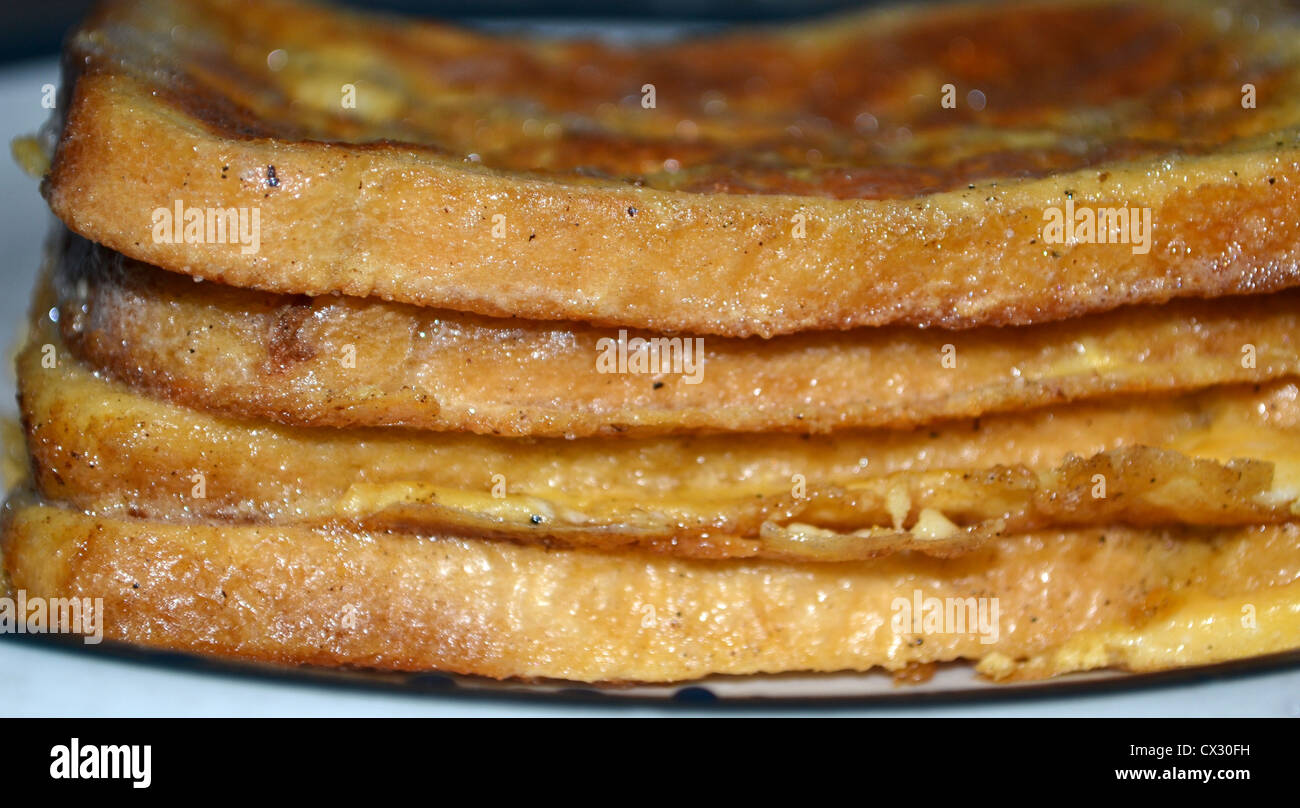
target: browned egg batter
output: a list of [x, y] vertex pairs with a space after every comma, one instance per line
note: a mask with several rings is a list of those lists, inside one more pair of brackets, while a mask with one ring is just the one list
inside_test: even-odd
[[[176, 47], [199, 55], [174, 82], [174, 102], [214, 126], [237, 135], [361, 143], [386, 140], [419, 144], [500, 169], [620, 180], [649, 187], [704, 192], [797, 194], [881, 200], [955, 189], [983, 179], [1043, 176], [1098, 164], [1174, 152], [1197, 153], [1272, 130], [1276, 114], [1241, 115], [1241, 86], [1250, 83], [1273, 104], [1300, 91], [1293, 71], [1262, 50], [1257, 37], [1224, 36], [1208, 18], [1182, 18], [1147, 3], [1030, 5], [1015, 9], [946, 9], [906, 25], [887, 17], [866, 26], [847, 18], [787, 34], [769, 30], [645, 45], [528, 40], [476, 35], [434, 26], [372, 24], [361, 34], [347, 15], [293, 17], [227, 3], [195, 4], [205, 24], [172, 35]], [[339, 88], [346, 83], [360, 88], [356, 109], [340, 109]], [[954, 107], [940, 106], [943, 84], [960, 92]], [[283, 66], [268, 71], [268, 52], [284, 53]], [[654, 107], [644, 106], [648, 84], [654, 87]]]

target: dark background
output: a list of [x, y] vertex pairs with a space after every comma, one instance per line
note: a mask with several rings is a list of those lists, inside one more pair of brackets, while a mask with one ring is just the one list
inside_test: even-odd
[[[514, 0], [387, 0], [340, 2], [336, 4], [455, 20], [528, 19], [595, 19], [618, 20], [641, 19], [715, 22], [766, 21], [818, 16], [835, 11], [874, 4], [863, 0], [700, 0], [639, 0], [599, 3], [564, 0], [541, 2]], [[56, 54], [65, 31], [85, 15], [94, 0], [1, 0], [0, 5], [0, 63]]]

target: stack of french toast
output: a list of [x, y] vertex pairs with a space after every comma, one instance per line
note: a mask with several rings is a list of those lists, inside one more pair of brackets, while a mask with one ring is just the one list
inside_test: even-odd
[[1028, 680], [1093, 669], [1163, 670], [1287, 652], [1300, 646], [1300, 141], [1300, 31], [1290, 13], [1263, 3], [1225, 12], [1214, 3], [1081, 0], [891, 8], [778, 28], [743, 28], [668, 40], [488, 33], [281, 0], [121, 0], [101, 5], [66, 44], [63, 88], [48, 132], [15, 148], [37, 171], [57, 223], [17, 365], [30, 478], [9, 497], [1, 543], [6, 586], [31, 596], [99, 599], [105, 637], [140, 646], [272, 662], [590, 682], [682, 682], [712, 675], [886, 670], [910, 680], [962, 660], [993, 681]]

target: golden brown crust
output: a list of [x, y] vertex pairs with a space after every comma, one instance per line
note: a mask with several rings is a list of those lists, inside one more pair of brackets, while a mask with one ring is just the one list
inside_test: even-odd
[[[579, 325], [496, 319], [339, 296], [312, 298], [268, 294], [203, 283], [145, 266], [73, 237], [58, 270], [60, 331], [75, 352], [95, 366], [149, 393], [202, 410], [293, 425], [358, 426], [390, 425], [517, 436], [570, 436], [773, 430], [820, 432], [847, 427], [900, 427], [1119, 394], [1164, 393], [1232, 382], [1263, 382], [1300, 371], [1300, 290], [1220, 301], [1183, 301], [1016, 329], [988, 327], [955, 333], [900, 327], [742, 339], [685, 337], [698, 364], [663, 373], [603, 372], [602, 357], [619, 331]], [[644, 332], [630, 332], [629, 339], [654, 337]]]
[[[10, 504], [2, 540], [4, 562], [15, 586], [36, 597], [103, 597], [105, 637], [154, 647], [272, 661], [594, 681], [679, 681], [719, 673], [901, 669], [911, 664], [957, 659], [981, 659], [981, 670], [1000, 678], [1032, 678], [1107, 665], [1140, 670], [1165, 669], [1295, 648], [1300, 640], [1299, 542], [1295, 525], [1211, 531], [1151, 532], [1111, 529], [1012, 538], [955, 560], [900, 557], [862, 564], [805, 566], [753, 561], [724, 563], [545, 549], [471, 540], [258, 526], [184, 526], [87, 516], [53, 506]], [[997, 598], [999, 636], [977, 631], [930, 633], [895, 629], [896, 598]], [[1254, 628], [1240, 618], [1247, 605], [1258, 614]]]
[[[1300, 223], [1290, 214], [1300, 202], [1300, 84], [1294, 30], [1266, 8], [1258, 9], [1259, 30], [1215, 28], [1212, 3], [1047, 3], [929, 8], [801, 29], [633, 49], [493, 39], [430, 26], [390, 26], [287, 2], [138, 0], [111, 4], [69, 43], [70, 108], [44, 192], [56, 213], [76, 232], [150, 264], [239, 286], [312, 295], [336, 292], [474, 312], [738, 336], [897, 323], [953, 327], [1041, 322], [1142, 302], [1270, 291], [1300, 282]], [[1155, 228], [1150, 252], [1138, 254], [1127, 244], [1043, 244], [1044, 211], [1070, 201], [1077, 206], [1150, 208]], [[180, 202], [191, 208], [258, 208], [261, 250], [245, 255], [236, 244], [155, 243], [152, 212]], [[986, 108], [944, 110], [939, 95], [945, 84], [984, 93]], [[639, 87], [658, 82], [661, 107], [641, 109]], [[339, 105], [345, 83], [363, 99], [353, 111]], [[678, 175], [648, 169], [667, 158], [683, 169]], [[1259, 91], [1257, 108], [1241, 104], [1247, 83]]]

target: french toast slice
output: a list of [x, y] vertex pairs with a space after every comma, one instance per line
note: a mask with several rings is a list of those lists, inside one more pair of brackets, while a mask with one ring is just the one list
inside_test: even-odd
[[[639, 45], [494, 36], [280, 0], [118, 0], [105, 4], [67, 44], [62, 133], [43, 187], [51, 207], [74, 231], [134, 258], [200, 278], [288, 294], [342, 293], [486, 314], [743, 337], [896, 323], [947, 327], [1042, 322], [1137, 303], [1275, 290], [1300, 283], [1300, 139], [1300, 42], [1293, 14], [1266, 2], [1228, 10], [1206, 0], [1163, 2], [1092, 0], [941, 5], [866, 13], [780, 31], [757, 30]], [[1044, 223], [1068, 215], [1149, 217], [1146, 233], [1071, 229], [1062, 241]], [[204, 228], [225, 212], [242, 215], [248, 240]]]
[[19, 401], [35, 487], [43, 497], [103, 515], [130, 515], [183, 523], [272, 524], [307, 527], [333, 524], [425, 534], [450, 531], [481, 538], [572, 547], [649, 551], [682, 557], [847, 562], [907, 551], [945, 557], [967, 553], [987, 542], [1032, 531], [1087, 525], [1269, 525], [1300, 517], [1300, 405], [1294, 380], [1253, 389], [1225, 386], [1187, 396], [1056, 408], [908, 432], [850, 431], [827, 436], [735, 435], [694, 438], [535, 440], [384, 429], [293, 428], [223, 418], [150, 398], [89, 372], [48, 333], [36, 336], [19, 357]]
[[309, 297], [272, 294], [208, 283], [152, 268], [75, 237], [57, 260], [59, 328], [70, 348], [95, 368], [160, 397], [209, 411], [300, 426], [395, 426], [497, 435], [567, 437], [774, 431], [817, 433], [856, 427], [910, 428], [933, 422], [1127, 394], [1163, 395], [1220, 384], [1261, 383], [1300, 372], [1300, 290], [1211, 301], [1181, 300], [1025, 327], [984, 327], [955, 333], [903, 326], [794, 334], [774, 338], [658, 337], [652, 332], [480, 316], [335, 295]]
[[[1022, 680], [1106, 667], [1138, 671], [1165, 670], [1290, 650], [1300, 645], [1300, 530], [1293, 524], [1205, 530], [1136, 530], [1115, 527], [1012, 537], [956, 559], [925, 559], [905, 554], [858, 564], [795, 564], [755, 561], [717, 562], [534, 547], [445, 536], [257, 525], [187, 525], [90, 515], [20, 496], [7, 506], [0, 532], [0, 556], [10, 584], [34, 597], [103, 598], [103, 637], [151, 647], [275, 662], [602, 682], [685, 681], [708, 675], [885, 669], [959, 659], [977, 661], [977, 671], [998, 680]], [[930, 631], [929, 602], [962, 606], [961, 628]]]

